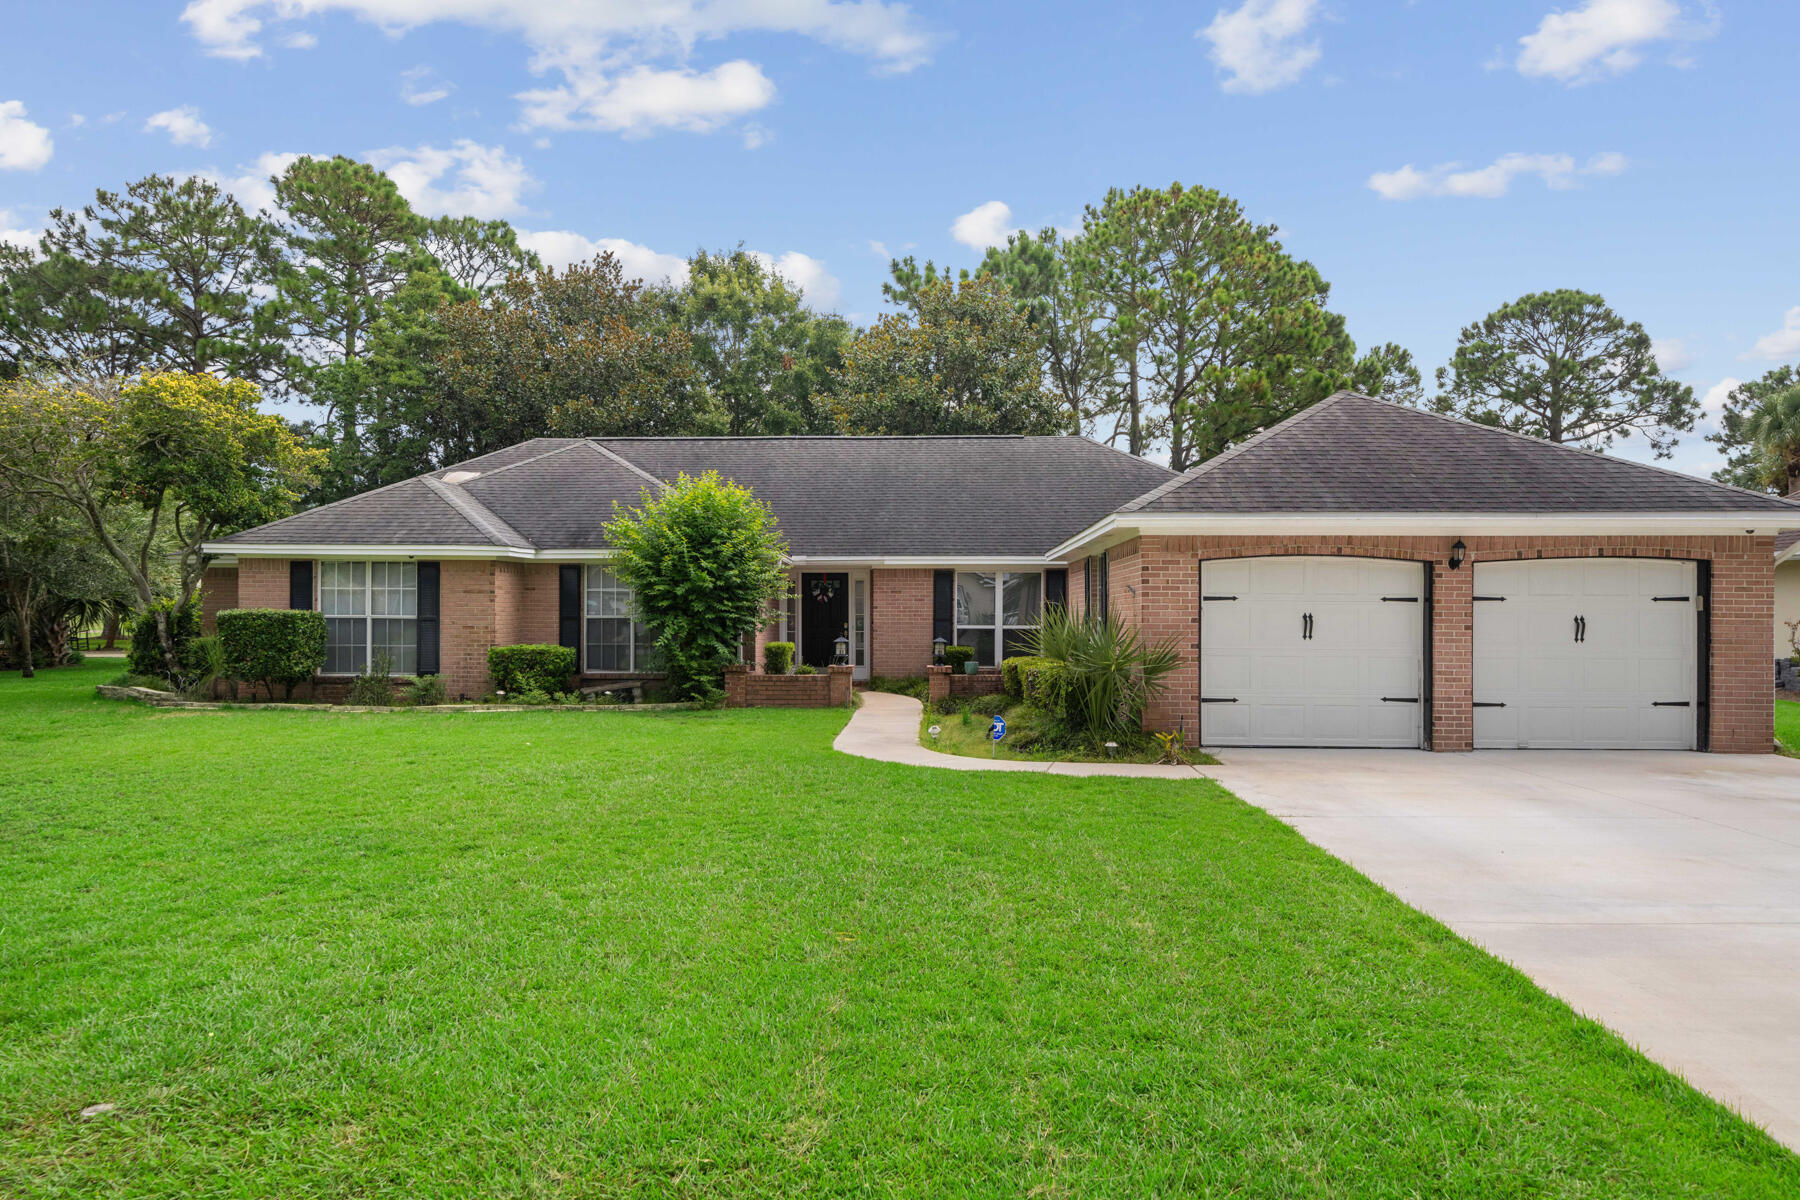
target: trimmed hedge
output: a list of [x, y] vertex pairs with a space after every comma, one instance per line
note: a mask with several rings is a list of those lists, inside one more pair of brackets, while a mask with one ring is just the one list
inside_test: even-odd
[[1022, 699], [1028, 704], [1059, 720], [1066, 720], [1072, 680], [1068, 667], [1062, 661], [1039, 658], [1031, 660], [1020, 667]]
[[[191, 644], [201, 636], [201, 615], [199, 598], [196, 594], [186, 606], [179, 606], [172, 601], [163, 601], [135, 615], [130, 622], [130, 646], [127, 653], [127, 667], [130, 674], [154, 677], [173, 682], [198, 673], [201, 664], [196, 661]], [[176, 662], [167, 662], [157, 633], [155, 617], [159, 611], [167, 613]]]
[[577, 656], [574, 648], [545, 644], [523, 644], [491, 647], [488, 653], [488, 667], [497, 690], [513, 695], [535, 690], [553, 694], [568, 690], [570, 681], [577, 672]]
[[951, 667], [953, 672], [961, 673], [966, 663], [972, 660], [975, 656], [975, 650], [970, 647], [955, 645], [949, 645], [945, 647], [944, 654], [946, 664]]
[[791, 668], [795, 657], [795, 643], [781, 641], [767, 643], [764, 648], [763, 657], [763, 665], [766, 673], [776, 675], [786, 675]]
[[223, 610], [216, 615], [218, 635], [231, 677], [264, 684], [272, 700], [277, 683], [283, 686], [285, 699], [291, 699], [295, 685], [311, 678], [326, 662], [327, 627], [325, 617], [318, 611], [256, 608]]
[[1038, 656], [1016, 656], [1003, 659], [1001, 665], [1004, 693], [1015, 700], [1023, 700], [1024, 696], [1022, 672], [1028, 667], [1048, 660]]

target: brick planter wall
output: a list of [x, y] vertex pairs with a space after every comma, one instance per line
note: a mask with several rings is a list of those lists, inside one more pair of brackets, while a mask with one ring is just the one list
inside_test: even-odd
[[822, 672], [809, 675], [770, 675], [759, 670], [753, 671], [744, 663], [725, 667], [724, 683], [726, 696], [725, 706], [729, 708], [754, 707], [835, 707], [847, 704], [851, 694], [853, 668], [847, 665], [831, 665]]
[[928, 688], [928, 702], [933, 704], [997, 694], [1003, 690], [1003, 675], [999, 668], [981, 668], [975, 676], [956, 671], [948, 666], [931, 666], [926, 669]]
[[1183, 731], [1194, 741], [1198, 724], [1199, 562], [1204, 559], [1275, 555], [1337, 555], [1408, 560], [1431, 564], [1434, 624], [1430, 632], [1433, 681], [1432, 747], [1440, 751], [1469, 750], [1473, 735], [1473, 567], [1476, 562], [1579, 557], [1654, 557], [1712, 562], [1709, 748], [1716, 752], [1768, 753], [1773, 742], [1773, 707], [1767, 661], [1773, 604], [1773, 539], [1769, 536], [1634, 536], [1465, 538], [1468, 560], [1454, 572], [1446, 562], [1454, 537], [1388, 537], [1319, 535], [1307, 537], [1140, 537], [1111, 550], [1111, 602], [1115, 613], [1136, 622], [1151, 641], [1175, 637], [1184, 657], [1164, 694], [1146, 711], [1145, 728]]

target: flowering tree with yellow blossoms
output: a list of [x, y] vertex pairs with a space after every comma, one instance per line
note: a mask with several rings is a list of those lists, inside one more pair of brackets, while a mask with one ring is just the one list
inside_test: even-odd
[[[259, 390], [250, 383], [198, 374], [155, 373], [120, 384], [75, 385], [25, 379], [0, 390], [0, 486], [49, 501], [78, 515], [101, 548], [124, 570], [142, 606], [155, 612], [166, 662], [176, 660], [167, 610], [159, 606], [156, 582], [172, 549], [179, 581], [176, 608], [192, 601], [207, 562], [201, 546], [216, 537], [289, 514], [316, 478], [322, 452], [305, 447], [280, 418], [258, 412]], [[109, 518], [123, 505], [141, 509], [147, 519], [125, 524]]]

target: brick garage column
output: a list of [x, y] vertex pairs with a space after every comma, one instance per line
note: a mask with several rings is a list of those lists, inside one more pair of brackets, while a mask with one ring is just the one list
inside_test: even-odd
[[1136, 624], [1145, 641], [1153, 645], [1172, 639], [1181, 654], [1177, 668], [1166, 678], [1164, 691], [1148, 705], [1143, 720], [1144, 728], [1161, 731], [1182, 731], [1191, 742], [1198, 739], [1199, 667], [1199, 541], [1191, 537], [1146, 537], [1127, 545], [1125, 552], [1109, 559], [1111, 566], [1110, 598], [1115, 614]]
[[932, 659], [933, 570], [908, 568], [904, 569], [872, 569], [869, 643], [870, 674], [890, 676], [918, 676], [924, 674]]
[[1473, 725], [1473, 598], [1474, 552], [1459, 570], [1449, 570], [1447, 559], [1429, 564], [1432, 572], [1432, 621], [1431, 638], [1432, 704], [1431, 748], [1435, 751], [1467, 751], [1472, 749]]
[[1720, 537], [1712, 540], [1710, 715], [1710, 750], [1731, 753], [1769, 753], [1773, 744], [1773, 698], [1768, 635], [1773, 623], [1774, 577], [1772, 536]]

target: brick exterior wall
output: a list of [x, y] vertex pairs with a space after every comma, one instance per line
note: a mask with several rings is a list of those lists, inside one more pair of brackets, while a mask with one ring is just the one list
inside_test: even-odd
[[203, 632], [209, 635], [217, 633], [216, 615], [220, 611], [238, 607], [238, 571], [235, 566], [209, 566], [204, 570], [200, 586], [202, 625]]
[[285, 609], [289, 607], [289, 560], [275, 559], [246, 558], [238, 560], [236, 593], [238, 607]]
[[875, 569], [871, 571], [869, 649], [871, 675], [903, 677], [923, 675], [932, 660], [933, 570], [907, 568], [903, 569]]
[[1774, 737], [1767, 636], [1773, 612], [1773, 537], [1630, 536], [1466, 538], [1467, 560], [1457, 572], [1447, 569], [1451, 537], [1320, 536], [1304, 537], [1142, 537], [1111, 550], [1111, 603], [1116, 613], [1137, 623], [1150, 640], [1175, 637], [1185, 656], [1164, 695], [1146, 711], [1145, 728], [1184, 731], [1194, 740], [1198, 721], [1198, 565], [1201, 559], [1272, 555], [1350, 555], [1432, 563], [1434, 625], [1430, 632], [1433, 682], [1432, 745], [1439, 752], [1471, 749], [1473, 732], [1473, 564], [1483, 561], [1580, 557], [1658, 557], [1712, 562], [1709, 748], [1716, 752], [1768, 753]]

